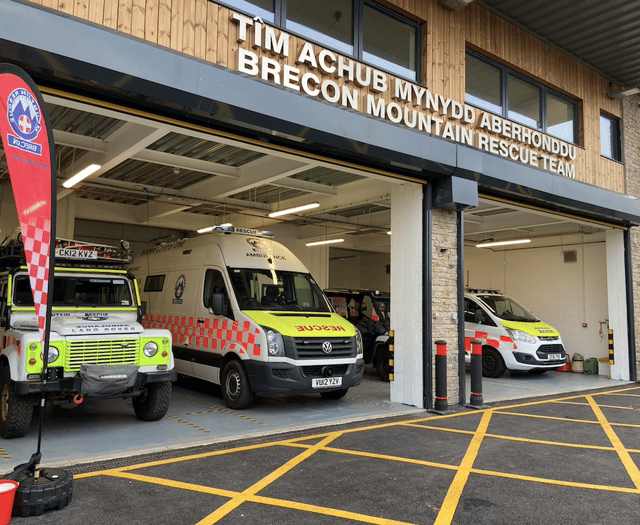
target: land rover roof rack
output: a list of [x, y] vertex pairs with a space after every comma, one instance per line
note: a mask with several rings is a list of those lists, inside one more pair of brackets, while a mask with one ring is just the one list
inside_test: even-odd
[[[121, 241], [121, 248], [113, 246], [59, 238], [55, 242], [55, 266], [93, 267], [121, 265], [131, 263], [133, 259], [128, 241]], [[6, 239], [0, 247], [0, 268], [5, 269], [9, 267], [26, 264], [22, 237], [18, 234]]]

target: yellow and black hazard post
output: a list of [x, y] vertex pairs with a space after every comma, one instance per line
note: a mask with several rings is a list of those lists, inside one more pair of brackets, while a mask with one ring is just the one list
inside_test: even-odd
[[394, 381], [394, 331], [390, 329], [389, 334], [388, 344], [389, 360], [389, 381]]
[[614, 349], [613, 330], [609, 328], [608, 333], [608, 337], [609, 359], [609, 364], [612, 365], [614, 364]]

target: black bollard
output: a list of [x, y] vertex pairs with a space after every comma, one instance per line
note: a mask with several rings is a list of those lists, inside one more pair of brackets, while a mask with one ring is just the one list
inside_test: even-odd
[[484, 407], [483, 403], [482, 386], [482, 341], [478, 340], [473, 340], [471, 343], [472, 348], [471, 363], [471, 386], [470, 407], [475, 408]]
[[434, 407], [436, 412], [445, 412], [448, 410], [447, 391], [447, 345], [446, 341], [440, 340], [435, 342], [436, 346], [435, 371], [436, 379], [436, 398]]

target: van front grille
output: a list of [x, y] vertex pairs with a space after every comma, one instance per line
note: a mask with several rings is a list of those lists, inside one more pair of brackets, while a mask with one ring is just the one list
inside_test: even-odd
[[[286, 356], [295, 359], [330, 359], [354, 357], [356, 356], [355, 338], [302, 338], [284, 337], [285, 349]], [[325, 352], [323, 348], [324, 343], [330, 343], [331, 347], [331, 352]]]
[[65, 371], [79, 371], [82, 364], [114, 365], [129, 364], [136, 364], [138, 352], [138, 339], [134, 338], [127, 339], [105, 340], [85, 340], [71, 341], [67, 346], [67, 350], [65, 364]]

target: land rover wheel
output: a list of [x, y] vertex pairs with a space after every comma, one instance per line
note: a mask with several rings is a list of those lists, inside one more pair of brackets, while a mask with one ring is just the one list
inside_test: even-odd
[[487, 377], [494, 378], [502, 377], [506, 369], [503, 359], [499, 352], [492, 347], [484, 347], [482, 350], [482, 374]]
[[346, 389], [334, 390], [320, 393], [323, 398], [325, 399], [336, 400], [341, 398], [345, 396], [347, 393], [349, 389], [345, 388]]
[[252, 404], [255, 398], [255, 394], [251, 391], [247, 375], [242, 364], [236, 360], [232, 360], [227, 363], [223, 370], [221, 386], [223, 398], [228, 407], [237, 410], [246, 408]]
[[34, 404], [34, 400], [33, 396], [16, 394], [12, 386], [9, 367], [5, 365], [0, 375], [0, 435], [6, 439], [25, 436], [30, 426], [33, 413]]
[[144, 421], [156, 421], [162, 419], [166, 414], [168, 410], [170, 402], [172, 389], [172, 385], [170, 381], [164, 381], [156, 383], [149, 383], [142, 393], [138, 396], [132, 399], [133, 407], [138, 418]]

